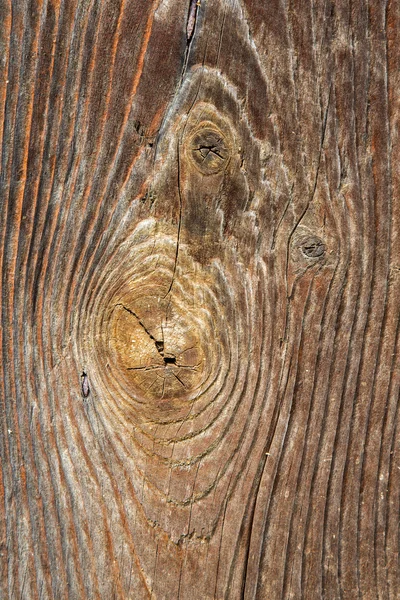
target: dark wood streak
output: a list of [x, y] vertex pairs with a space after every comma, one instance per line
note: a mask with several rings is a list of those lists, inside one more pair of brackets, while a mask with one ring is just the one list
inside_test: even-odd
[[290, 599], [394, 600], [400, 596], [398, 522], [400, 491], [398, 406], [400, 386], [400, 179], [399, 102], [400, 0], [307, 1], [217, 0], [42, 0], [38, 2], [0, 2], [0, 123], [1, 157], [0, 192], [1, 343], [0, 416], [0, 598], [32, 600], [95, 599], [235, 600]]

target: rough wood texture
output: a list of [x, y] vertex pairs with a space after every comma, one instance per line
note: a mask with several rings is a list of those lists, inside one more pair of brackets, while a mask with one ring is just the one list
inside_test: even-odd
[[1, 439], [0, 599], [258, 600], [287, 598], [312, 600], [399, 599], [400, 454], [398, 419], [399, 384], [400, 208], [400, 0], [0, 0], [0, 70], [2, 339]]

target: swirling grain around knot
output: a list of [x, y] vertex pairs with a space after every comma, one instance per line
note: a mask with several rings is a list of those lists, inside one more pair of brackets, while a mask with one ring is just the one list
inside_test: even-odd
[[[246, 409], [252, 400], [252, 387], [244, 388], [250, 363], [241, 360], [240, 348], [249, 347], [252, 332], [248, 318], [253, 300], [239, 267], [223, 270], [218, 260], [208, 269], [195, 262], [185, 244], [180, 247], [179, 264], [175, 265], [176, 243], [171, 226], [149, 219], [141, 222], [107, 265], [97, 286], [92, 290], [85, 314], [79, 315], [80, 360], [86, 365], [96, 390], [96, 408], [108, 430], [121, 436], [131, 460], [133, 477], [139, 481], [144, 478], [155, 500], [146, 504], [158, 521], [162, 520], [161, 507], [165, 501], [181, 510], [191, 510], [192, 504], [208, 497], [217, 486], [226, 486], [244, 432]], [[213, 508], [202, 516], [201, 531], [209, 531], [218, 518], [222, 505], [214, 502]], [[171, 514], [166, 528], [171, 535], [177, 516]], [[175, 537], [185, 532], [185, 527], [177, 526]]]

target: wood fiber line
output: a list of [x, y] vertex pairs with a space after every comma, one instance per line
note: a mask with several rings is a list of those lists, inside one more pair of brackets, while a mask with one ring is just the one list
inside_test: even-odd
[[0, 0], [0, 199], [1, 335], [0, 422], [0, 598], [31, 600], [114, 599], [127, 600], [329, 600], [394, 600], [399, 597], [399, 539], [400, 481], [398, 409], [400, 385], [400, 195], [399, 0], [308, 1], [216, 0], [118, 0]]
[[[40, 521], [37, 504], [31, 502], [26, 489], [30, 487], [35, 488], [35, 481], [30, 481], [32, 455], [30, 451], [30, 440], [20, 435], [21, 422], [24, 417], [23, 402], [24, 396], [21, 392], [18, 366], [21, 362], [18, 357], [19, 343], [19, 328], [16, 327], [11, 338], [11, 346], [9, 352], [9, 376], [6, 380], [5, 393], [19, 399], [20, 412], [16, 411], [16, 406], [9, 406], [6, 436], [15, 436], [10, 444], [11, 460], [18, 460], [21, 477], [20, 481], [15, 481], [16, 495], [16, 531], [19, 538], [18, 550], [19, 560], [18, 571], [12, 584], [17, 593], [24, 594], [25, 588], [30, 589], [33, 597], [37, 597], [38, 592], [35, 574], [44, 582], [45, 578], [41, 563], [46, 553], [43, 537], [43, 525]], [[17, 103], [17, 114], [21, 118], [14, 121], [14, 146], [11, 153], [13, 157], [10, 169], [10, 182], [8, 198], [11, 209], [7, 214], [4, 254], [7, 271], [12, 272], [15, 268], [19, 239], [18, 232], [21, 228], [21, 220], [23, 193], [26, 181], [28, 152], [32, 120], [33, 94], [36, 66], [34, 58], [38, 45], [38, 38], [40, 30], [38, 26], [42, 7], [41, 3], [31, 11], [30, 18], [25, 20], [24, 39], [27, 51], [20, 64], [21, 91]], [[13, 277], [9, 280], [6, 273], [5, 286], [10, 296], [5, 300], [3, 308], [6, 322], [15, 323], [12, 315], [18, 291]], [[28, 548], [35, 558], [34, 562], [28, 560], [20, 546]], [[35, 540], [31, 535], [31, 527], [36, 520], [38, 534]], [[27, 526], [24, 534], [18, 534], [23, 521]], [[12, 343], [16, 339], [15, 348]], [[14, 232], [14, 222], [16, 227]]]

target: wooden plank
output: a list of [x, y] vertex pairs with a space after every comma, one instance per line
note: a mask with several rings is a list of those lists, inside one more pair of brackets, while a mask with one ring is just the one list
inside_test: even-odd
[[0, 117], [1, 159], [0, 264], [2, 276], [0, 488], [0, 597], [12, 599], [182, 599], [395, 599], [399, 597], [399, 451], [400, 139], [400, 0], [275, 1], [245, 0], [0, 0]]

